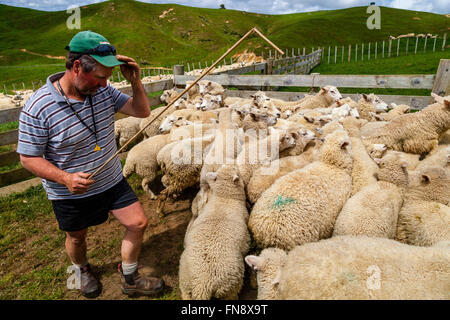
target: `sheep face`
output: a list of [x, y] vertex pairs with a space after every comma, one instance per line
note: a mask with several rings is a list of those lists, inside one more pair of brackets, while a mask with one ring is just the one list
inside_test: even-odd
[[377, 96], [373, 94], [368, 94], [370, 95], [363, 94], [364, 99], [368, 102], [372, 103], [373, 104], [375, 108], [375, 112], [378, 113], [387, 112], [388, 110], [388, 105]]
[[334, 86], [326, 86], [322, 88], [323, 92], [329, 94], [333, 101], [336, 101], [343, 98], [338, 89]]
[[270, 101], [270, 99], [264, 92], [260, 91], [259, 91], [254, 94], [249, 96], [253, 98], [253, 100], [254, 104], [259, 105], [266, 101]]
[[386, 145], [382, 144], [372, 144], [367, 150], [367, 151], [369, 155], [372, 159], [379, 158], [383, 157], [384, 153], [388, 150], [387, 149]]
[[323, 145], [320, 150], [319, 155], [319, 160], [325, 163], [349, 172], [351, 173], [353, 162], [351, 146], [350, 138], [349, 137], [345, 130], [336, 130], [327, 136]]
[[158, 131], [160, 134], [169, 132], [171, 130], [175, 123], [176, 122], [183, 119], [182, 117], [178, 117], [173, 115], [169, 115], [163, 120], [159, 128], [158, 127]]
[[259, 104], [258, 105], [260, 110], [268, 114], [276, 117], [279, 118], [281, 117], [281, 113], [270, 100], [266, 100]]
[[238, 170], [235, 166], [231, 165], [223, 164], [217, 171], [213, 172], [207, 172], [205, 176], [204, 182], [207, 186], [207, 189], [211, 190], [212, 193], [218, 195], [222, 195], [227, 198], [230, 199], [245, 201], [246, 195], [245, 197], [244, 183], [240, 175]]
[[249, 255], [244, 258], [245, 262], [252, 268], [257, 271], [258, 291], [258, 299], [262, 300], [279, 299], [279, 285], [281, 274], [281, 270], [286, 260], [287, 255], [283, 250], [276, 248], [269, 248], [263, 250], [259, 256]]
[[427, 166], [411, 173], [408, 188], [408, 193], [411, 195], [415, 195], [420, 199], [438, 202], [447, 205], [450, 203], [450, 188], [447, 187], [450, 185], [450, 175], [447, 169], [440, 166]]
[[213, 95], [205, 95], [201, 100], [201, 102], [199, 106], [199, 109], [203, 111], [217, 109], [222, 101], [222, 97], [219, 95], [211, 96]]
[[401, 152], [392, 152], [380, 159], [376, 157], [374, 160], [377, 164], [379, 168], [378, 173], [378, 179], [384, 181], [390, 182], [402, 187], [406, 187], [408, 182], [408, 172], [407, 168], [409, 163], [403, 159]]
[[165, 90], [161, 96], [160, 95], [160, 100], [165, 103], [168, 104], [171, 102], [174, 97], [176, 97], [177, 93], [177, 91], [172, 89], [168, 90]]

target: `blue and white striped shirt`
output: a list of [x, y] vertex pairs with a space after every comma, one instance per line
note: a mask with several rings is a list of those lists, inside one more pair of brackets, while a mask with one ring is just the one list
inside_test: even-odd
[[[101, 151], [94, 151], [96, 140], [94, 135], [78, 118], [52, 83], [63, 76], [65, 72], [61, 72], [48, 77], [45, 85], [39, 89], [26, 101], [19, 118], [19, 132], [17, 152], [21, 154], [32, 156], [42, 156], [47, 160], [60, 169], [70, 173], [78, 172], [93, 173], [111, 157], [117, 150], [114, 134], [114, 114], [131, 98], [108, 84], [106, 88], [100, 88], [92, 97], [92, 109], [88, 98], [82, 102], [73, 99], [69, 99], [74, 109], [79, 115], [85, 124], [95, 131], [91, 112], [94, 112], [97, 141]], [[111, 161], [94, 177], [95, 183], [91, 185], [88, 191], [83, 194], [72, 194], [67, 187], [49, 180], [43, 179], [43, 185], [50, 200], [82, 198], [100, 193], [110, 188], [122, 180], [122, 171], [119, 158], [117, 157]]]

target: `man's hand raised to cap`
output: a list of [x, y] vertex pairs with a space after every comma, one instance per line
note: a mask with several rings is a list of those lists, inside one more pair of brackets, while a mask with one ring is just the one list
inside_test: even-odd
[[124, 64], [120, 65], [121, 72], [126, 79], [132, 83], [137, 81], [140, 80], [140, 68], [138, 64], [137, 64], [135, 60], [129, 57], [121, 55], [116, 55], [116, 58], [120, 61], [127, 62], [127, 64]]

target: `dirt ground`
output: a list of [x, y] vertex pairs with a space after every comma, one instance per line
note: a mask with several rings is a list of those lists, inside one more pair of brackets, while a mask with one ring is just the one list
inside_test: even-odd
[[[149, 225], [144, 236], [144, 241], [140, 256], [139, 264], [143, 266], [140, 271], [148, 275], [160, 277], [165, 281], [166, 287], [161, 296], [166, 299], [181, 299], [178, 287], [178, 273], [179, 259], [183, 251], [183, 242], [186, 228], [191, 217], [191, 202], [196, 194], [195, 190], [187, 190], [176, 202], [167, 204], [164, 209], [168, 214], [161, 220], [155, 210], [157, 201], [151, 200], [145, 195], [138, 197], [149, 221]], [[150, 299], [146, 297], [129, 297], [123, 294], [120, 289], [120, 276], [117, 270], [117, 266], [120, 261], [120, 252], [113, 258], [107, 258], [102, 266], [92, 267], [102, 283], [102, 293], [96, 299], [106, 300], [125, 299]], [[88, 248], [91, 243], [101, 244], [106, 243], [113, 238], [117, 238], [118, 234], [123, 233], [123, 228], [117, 220], [111, 216], [107, 222], [95, 228], [88, 236]], [[246, 274], [244, 285], [239, 298], [247, 301], [256, 299], [256, 290], [250, 288], [248, 275]], [[75, 290], [67, 290], [65, 299], [86, 299]]]

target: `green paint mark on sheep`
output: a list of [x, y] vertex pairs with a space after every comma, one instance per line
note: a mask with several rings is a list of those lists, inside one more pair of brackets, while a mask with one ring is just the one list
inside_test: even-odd
[[295, 201], [295, 199], [291, 198], [282, 198], [284, 197], [280, 195], [274, 202], [272, 206], [272, 208], [280, 208], [290, 203], [294, 203]]

